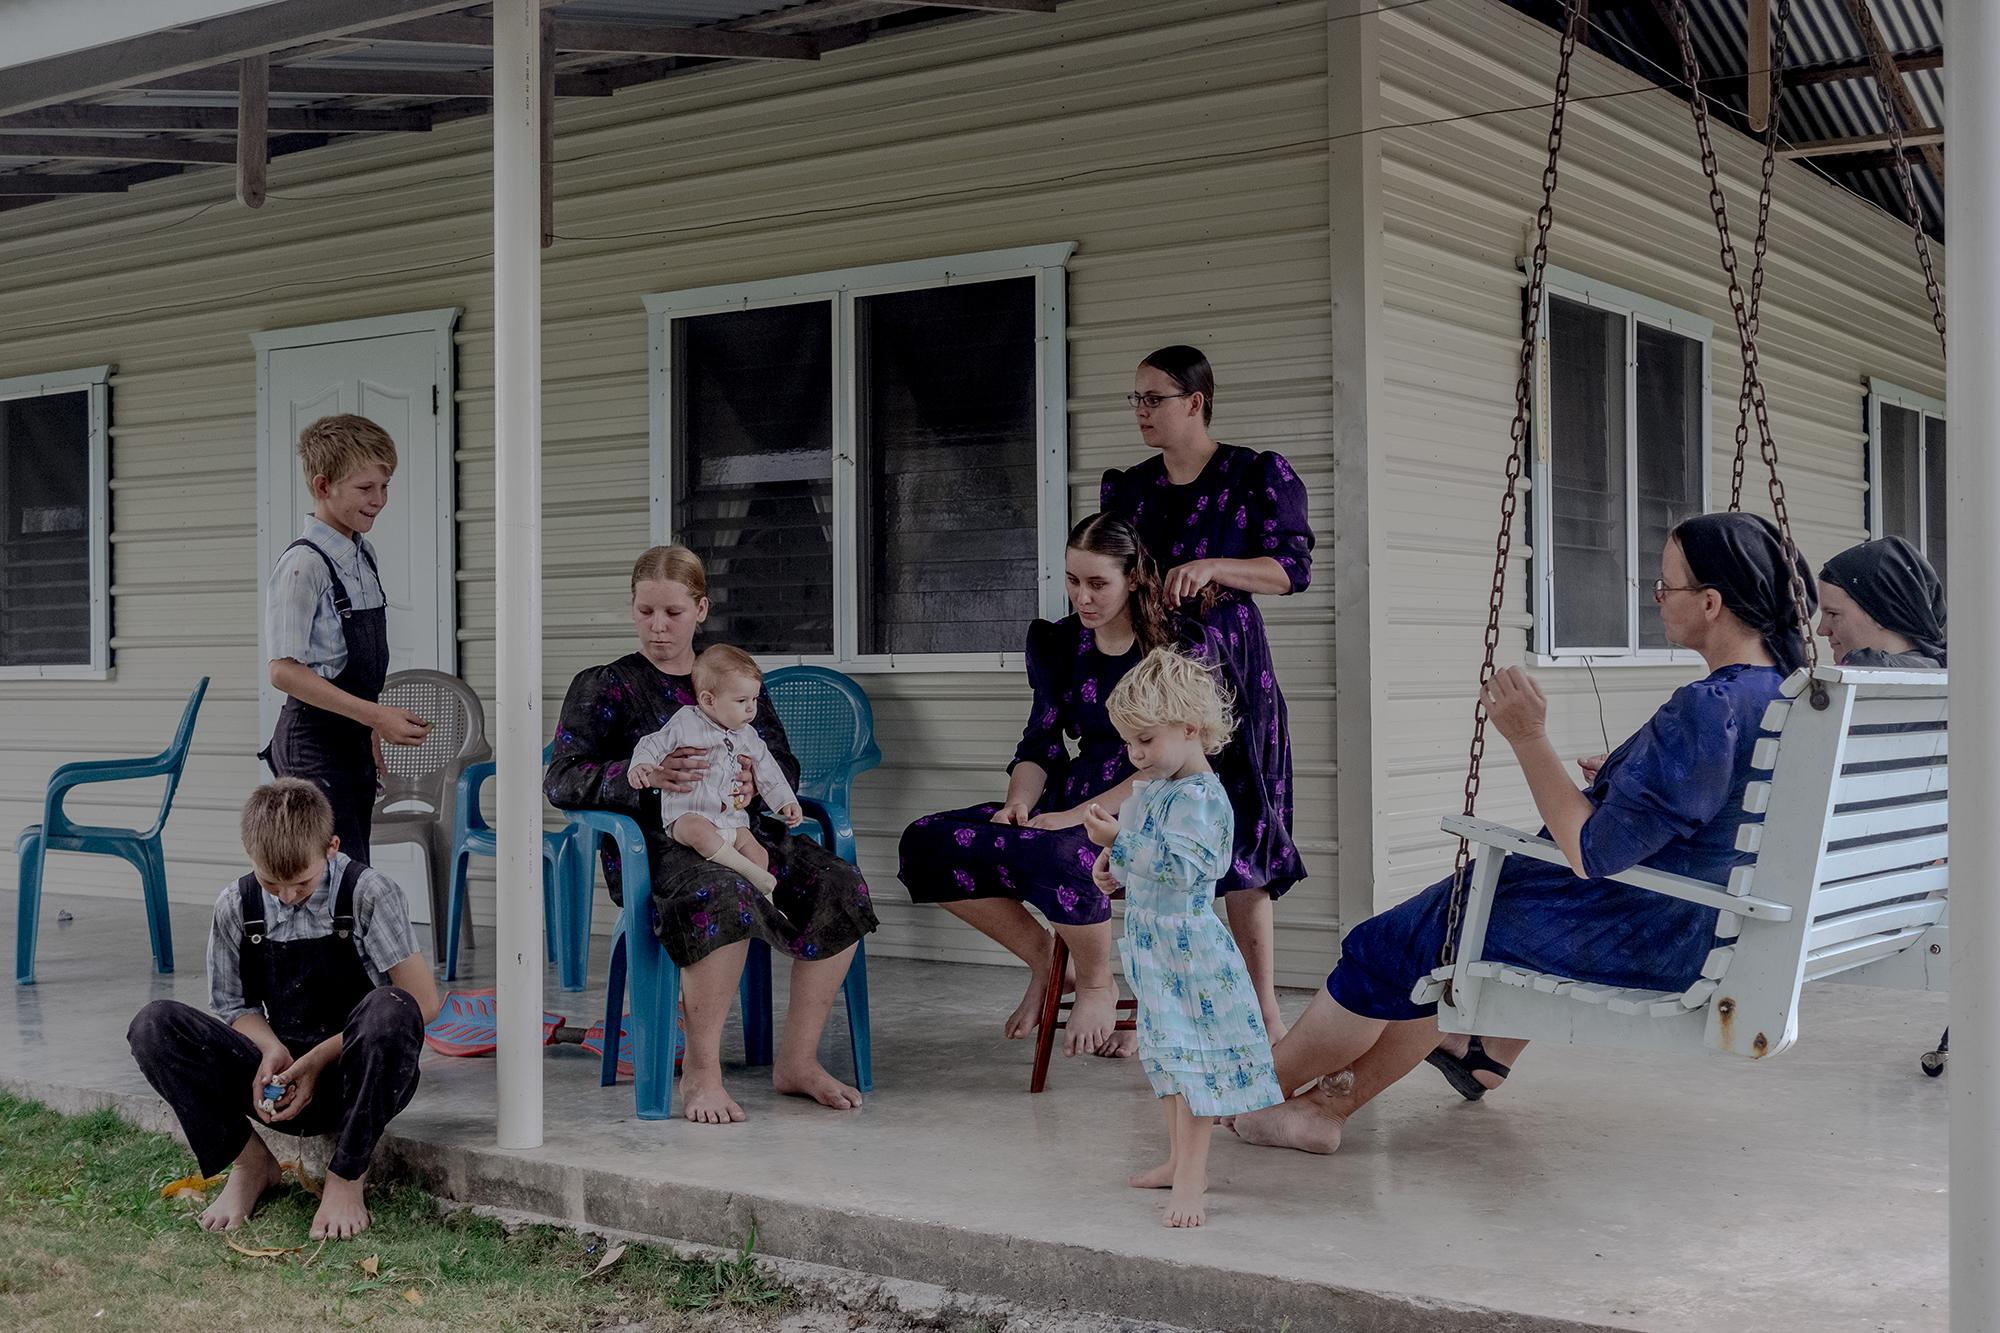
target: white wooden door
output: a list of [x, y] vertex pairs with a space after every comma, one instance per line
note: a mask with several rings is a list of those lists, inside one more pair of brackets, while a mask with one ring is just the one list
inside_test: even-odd
[[[299, 431], [313, 420], [332, 413], [358, 413], [380, 424], [393, 437], [400, 457], [387, 505], [369, 534], [387, 596], [390, 670], [421, 668], [455, 671], [455, 615], [451, 550], [450, 441], [442, 424], [443, 385], [432, 333], [416, 332], [270, 349], [265, 381], [265, 521], [260, 536], [260, 629], [269, 566], [297, 534], [313, 503], [294, 450]], [[262, 736], [269, 738], [283, 696], [269, 687], [267, 671], [260, 668]]]

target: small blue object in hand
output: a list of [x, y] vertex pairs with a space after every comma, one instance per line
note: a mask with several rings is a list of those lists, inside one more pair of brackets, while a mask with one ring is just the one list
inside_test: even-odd
[[274, 1102], [281, 1100], [285, 1091], [285, 1085], [275, 1081], [267, 1083], [262, 1090], [264, 1099]]

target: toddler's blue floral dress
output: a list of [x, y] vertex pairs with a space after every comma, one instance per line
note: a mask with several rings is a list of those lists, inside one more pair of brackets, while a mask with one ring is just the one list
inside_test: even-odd
[[1283, 1101], [1257, 997], [1235, 941], [1214, 910], [1214, 884], [1229, 868], [1233, 833], [1233, 812], [1221, 781], [1212, 773], [1197, 773], [1181, 779], [1139, 783], [1120, 811], [1120, 831], [1110, 850], [1111, 873], [1126, 887], [1123, 967], [1138, 1002], [1140, 1057], [1156, 1096], [1183, 1095], [1193, 1114], [1205, 1116], [1244, 1114]]

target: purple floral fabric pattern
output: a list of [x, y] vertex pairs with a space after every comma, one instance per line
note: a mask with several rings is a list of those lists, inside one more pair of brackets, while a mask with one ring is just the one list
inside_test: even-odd
[[[1002, 897], [1028, 903], [1054, 923], [1085, 925], [1109, 919], [1109, 900], [1090, 879], [1097, 851], [1082, 827], [1041, 830], [990, 822], [1000, 803], [993, 802], [921, 817], [904, 831], [899, 852], [899, 876], [917, 903]], [[1032, 699], [1027, 724], [1010, 767], [1033, 761], [1049, 775], [1048, 785], [1035, 813], [1067, 811], [1121, 783], [1132, 772], [1123, 743], [1103, 706], [1113, 689], [1140, 657], [1137, 647], [1115, 658], [1098, 650], [1093, 635], [1072, 615], [1059, 622], [1038, 621], [1030, 627], [1026, 645]]]
[[[1307, 514], [1307, 491], [1291, 464], [1281, 455], [1222, 443], [1199, 477], [1184, 485], [1172, 484], [1158, 455], [1128, 469], [1106, 471], [1101, 488], [1101, 509], [1131, 520], [1162, 572], [1199, 559], [1275, 559], [1288, 575], [1291, 593], [1310, 586], [1314, 537]], [[1279, 687], [1262, 614], [1251, 595], [1224, 589], [1198, 623], [1183, 630], [1185, 640], [1202, 643], [1221, 665], [1239, 700], [1236, 737], [1214, 763], [1235, 811], [1235, 839], [1230, 868], [1217, 887], [1223, 892], [1262, 886], [1275, 898], [1307, 875], [1292, 835], [1295, 799], [1287, 706]]]
[[[605, 666], [587, 669], [574, 678], [565, 700], [544, 782], [545, 796], [559, 809], [607, 809], [635, 817], [648, 847], [657, 933], [676, 965], [687, 967], [722, 946], [755, 937], [798, 958], [837, 955], [877, 927], [868, 888], [858, 871], [806, 836], [785, 836], [780, 825], [754, 818], [751, 827], [768, 854], [779, 887], [770, 901], [730, 871], [673, 842], [660, 827], [658, 792], [635, 790], [625, 778], [626, 761], [639, 739], [659, 729], [674, 713], [696, 701], [690, 678], [661, 673], [642, 654], [634, 653]], [[768, 696], [764, 695], [754, 725], [788, 780], [796, 786], [801, 771]], [[623, 902], [617, 856], [606, 845], [602, 869], [614, 902]], [[760, 795], [752, 813], [766, 810]]]

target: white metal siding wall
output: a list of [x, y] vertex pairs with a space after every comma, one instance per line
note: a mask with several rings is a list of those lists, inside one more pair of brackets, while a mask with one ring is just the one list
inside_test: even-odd
[[[1079, 241], [1069, 288], [1073, 510], [1093, 510], [1100, 471], [1143, 456], [1122, 397], [1139, 356], [1168, 341], [1204, 345], [1221, 373], [1217, 429], [1224, 439], [1287, 452], [1314, 491], [1313, 520], [1325, 541], [1331, 507], [1324, 3], [1078, 0], [1053, 17], [982, 20], [834, 54], [812, 67], [736, 69], [558, 107], [557, 245], [545, 255], [545, 656], [550, 719], [573, 672], [628, 650], [624, 574], [648, 538], [645, 292], [1060, 240]], [[241, 868], [234, 813], [257, 772], [254, 331], [449, 305], [466, 307], [458, 333], [460, 630], [464, 674], [490, 699], [494, 670], [489, 128], [484, 120], [277, 161], [268, 207], [250, 214], [227, 199], [224, 172], [143, 186], [129, 198], [64, 202], [0, 218], [0, 374], [112, 361], [115, 681], [0, 686], [0, 721], [10, 762], [0, 782], [0, 826], [31, 823], [47, 771], [67, 759], [145, 752], [163, 737], [194, 675], [215, 677], [167, 841], [175, 898], [203, 901]], [[991, 957], [983, 942], [936, 911], [911, 909], [894, 877], [894, 841], [906, 821], [933, 808], [998, 796], [1027, 698], [1018, 675], [868, 676], [886, 762], [857, 792], [863, 862], [885, 924], [875, 948], [941, 958]], [[1331, 577], [1320, 584], [1266, 609], [1294, 722], [1301, 838], [1315, 874], [1280, 906], [1280, 960], [1288, 979], [1311, 984], [1324, 973], [1334, 927]], [[136, 897], [127, 871], [96, 859], [58, 858], [49, 888]], [[78, 805], [127, 822], [143, 814], [139, 797]]]
[[[1386, 638], [1373, 645], [1375, 735], [1391, 739], [1376, 799], [1376, 905], [1397, 902], [1449, 868], [1437, 816], [1459, 804], [1513, 398], [1522, 284], [1517, 261], [1531, 246], [1557, 55], [1557, 33], [1485, 0], [1445, 0], [1362, 21], [1382, 22], [1384, 211], [1387, 470], [1376, 478], [1371, 513], [1386, 533]], [[1907, 229], [1797, 165], [1779, 164], [1759, 348], [1800, 548], [1816, 563], [1864, 536], [1863, 377], [1907, 375], [1922, 392], [1941, 395], [1944, 375]], [[1687, 105], [1658, 90], [1604, 98], [1645, 84], [1603, 57], [1577, 52], [1550, 262], [1713, 319], [1714, 505], [1725, 506], [1741, 367]], [[1598, 669], [1606, 727], [1616, 744], [1691, 673], [1684, 669]], [[1590, 676], [1566, 667], [1538, 673], [1552, 700], [1551, 733], [1563, 755], [1603, 750]], [[1761, 147], [1718, 126], [1717, 144], [1746, 275]], [[1493, 738], [1481, 812], [1519, 822], [1533, 810], [1504, 742]], [[1502, 664], [1524, 660], [1528, 534], [1517, 529]], [[1746, 507], [1769, 512], [1753, 437]], [[1407, 130], [1390, 127], [1524, 105], [1529, 109]]]

